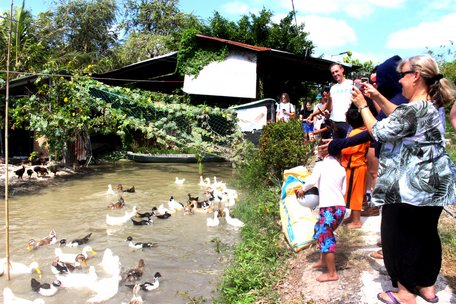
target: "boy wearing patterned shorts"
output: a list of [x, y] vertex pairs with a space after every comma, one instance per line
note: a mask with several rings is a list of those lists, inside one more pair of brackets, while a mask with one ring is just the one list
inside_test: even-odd
[[325, 268], [329, 271], [318, 276], [316, 280], [320, 282], [334, 281], [339, 279], [336, 269], [335, 262], [336, 239], [334, 232], [344, 219], [346, 210], [344, 196], [346, 189], [346, 175], [345, 170], [340, 164], [338, 159], [330, 155], [326, 155], [323, 160], [316, 163], [312, 173], [305, 181], [301, 189], [296, 190], [296, 197], [303, 197], [305, 192], [314, 186], [318, 184], [319, 194], [319, 219], [315, 225], [313, 238], [317, 241], [321, 252], [319, 261], [312, 266], [314, 269]]

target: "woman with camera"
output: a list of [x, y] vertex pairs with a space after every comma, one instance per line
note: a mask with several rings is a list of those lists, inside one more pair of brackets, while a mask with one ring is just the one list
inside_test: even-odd
[[[374, 204], [383, 206], [382, 211], [381, 236], [385, 266], [391, 278], [392, 284], [398, 290], [379, 293], [377, 297], [382, 303], [416, 303], [416, 294], [428, 302], [435, 303], [439, 301], [434, 285], [441, 267], [441, 246], [437, 225], [443, 206], [455, 203], [456, 194], [455, 185], [455, 177], [456, 169], [445, 150], [444, 127], [438, 110], [446, 104], [454, 101], [454, 85], [440, 74], [437, 63], [428, 55], [419, 55], [401, 61], [397, 69], [401, 76], [402, 93], [410, 102], [398, 106], [390, 102], [371, 85], [365, 83], [361, 90], [355, 88], [352, 94], [352, 101], [358, 108], [371, 135], [382, 144], [379, 160], [378, 178], [372, 197]], [[387, 117], [379, 122], [371, 115], [363, 94], [377, 102]]]

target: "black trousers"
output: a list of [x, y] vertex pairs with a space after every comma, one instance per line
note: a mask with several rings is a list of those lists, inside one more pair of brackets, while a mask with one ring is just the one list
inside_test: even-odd
[[410, 292], [414, 293], [417, 286], [422, 287], [426, 287], [434, 285], [440, 271], [442, 259], [442, 252], [440, 239], [437, 228], [439, 218], [443, 208], [434, 206], [418, 207], [402, 203], [387, 204], [382, 207], [381, 238], [385, 266], [391, 278], [393, 287], [397, 287], [398, 282], [406, 288]]

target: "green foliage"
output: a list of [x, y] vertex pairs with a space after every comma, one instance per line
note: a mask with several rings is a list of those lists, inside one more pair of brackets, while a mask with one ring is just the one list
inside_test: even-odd
[[248, 219], [246, 226], [242, 229], [242, 242], [236, 246], [233, 259], [225, 270], [224, 276], [219, 288], [222, 297], [214, 303], [258, 303], [258, 299], [268, 299], [267, 303], [277, 303], [278, 299], [277, 295], [271, 291], [276, 284], [279, 277], [275, 275], [276, 270], [282, 263], [285, 256], [284, 248], [279, 245], [281, 235], [280, 230], [276, 223], [279, 219], [279, 215], [277, 206], [278, 196], [276, 191], [272, 188], [258, 187], [247, 189], [248, 193], [243, 198], [243, 203], [238, 205], [235, 210], [237, 215], [241, 220]]
[[241, 16], [238, 22], [229, 21], [221, 16], [218, 12], [215, 12], [204, 32], [207, 36], [208, 35], [258, 46], [268, 47], [301, 55], [307, 56], [311, 54], [314, 47], [312, 43], [308, 38], [308, 33], [304, 31], [304, 25], [296, 26], [293, 21], [293, 13], [291, 12], [277, 24], [272, 21], [272, 11], [263, 8], [258, 15], [252, 13]]
[[228, 49], [225, 47], [212, 46], [205, 48], [198, 47], [196, 34], [198, 34], [198, 30], [194, 28], [183, 31], [181, 38], [180, 47], [177, 59], [178, 60], [177, 67], [178, 70], [181, 75], [192, 75], [196, 78], [200, 71], [207, 65], [212, 62], [219, 62], [224, 60], [228, 53]]
[[304, 142], [305, 135], [302, 129], [301, 124], [298, 119], [292, 119], [288, 122], [271, 123], [264, 127], [260, 139], [260, 150], [259, 157], [266, 171], [265, 175], [268, 180], [281, 179], [282, 174], [284, 169], [288, 169], [300, 165], [305, 165], [314, 152], [314, 144], [312, 143]]
[[[119, 87], [111, 87], [84, 77], [75, 77], [70, 80], [62, 78], [53, 79], [49, 86], [49, 80], [39, 78], [36, 83], [39, 89], [36, 95], [15, 100], [10, 112], [12, 127], [33, 130], [39, 136], [43, 135], [47, 137], [52, 155], [59, 159], [66, 143], [75, 142], [78, 136], [83, 133], [116, 134], [120, 136], [125, 150], [134, 150], [144, 146], [153, 149], [179, 150], [184, 149], [196, 151], [200, 153], [220, 153], [229, 147], [230, 138], [237, 132], [236, 119], [232, 110], [227, 110], [203, 105], [193, 106], [186, 103], [181, 97]], [[214, 121], [219, 124], [214, 126]]]
[[[371, 60], [364, 62], [362, 62], [358, 59], [356, 59], [352, 58], [352, 52], [349, 51], [345, 57], [343, 58], [343, 62], [355, 66], [360, 67], [359, 69], [354, 72], [354, 74], [369, 75], [373, 70], [375, 66], [375, 65]], [[355, 75], [350, 75], [351, 79]]]

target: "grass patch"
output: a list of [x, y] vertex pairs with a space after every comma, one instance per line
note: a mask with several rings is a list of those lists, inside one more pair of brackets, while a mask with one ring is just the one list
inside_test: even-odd
[[280, 277], [275, 275], [279, 267], [288, 255], [287, 251], [281, 242], [281, 228], [276, 224], [279, 219], [277, 189], [273, 188], [258, 188], [243, 197], [243, 203], [238, 205], [234, 211], [234, 215], [247, 223], [242, 232], [242, 242], [237, 245], [234, 250], [234, 255], [229, 267], [225, 271], [223, 279], [220, 285], [221, 297], [216, 303], [258, 303], [258, 298], [270, 303], [277, 303], [278, 295], [273, 289]]

